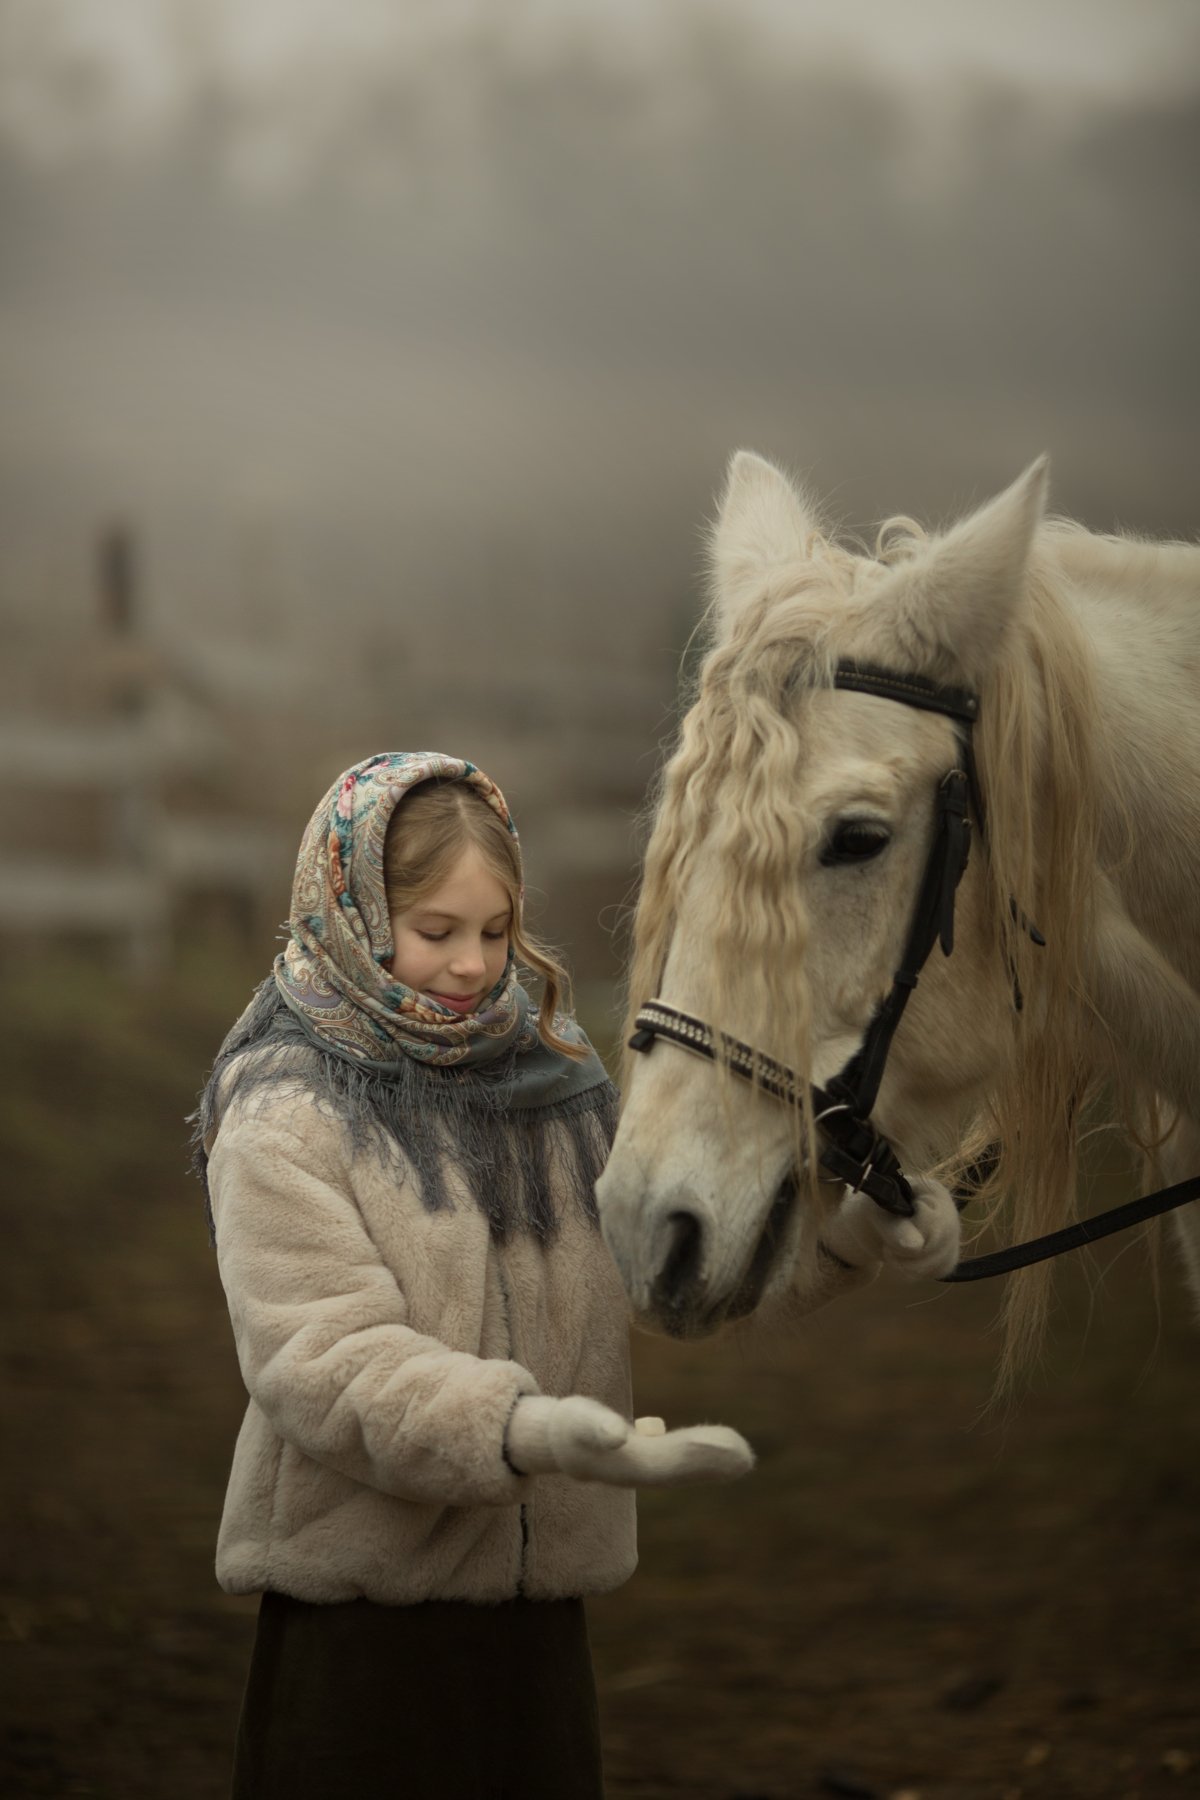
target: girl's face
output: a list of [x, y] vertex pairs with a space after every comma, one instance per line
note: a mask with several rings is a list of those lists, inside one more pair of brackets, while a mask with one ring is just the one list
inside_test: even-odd
[[506, 966], [513, 909], [508, 891], [488, 866], [475, 844], [467, 846], [439, 884], [406, 909], [390, 913], [394, 947], [389, 970], [398, 981], [464, 1014], [473, 1012], [498, 981]]

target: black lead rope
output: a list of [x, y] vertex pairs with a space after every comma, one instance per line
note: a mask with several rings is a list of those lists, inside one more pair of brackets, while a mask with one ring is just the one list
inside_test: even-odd
[[1185, 1181], [1134, 1200], [1036, 1239], [989, 1254], [964, 1260], [940, 1280], [947, 1283], [959, 1283], [990, 1278], [1032, 1265], [1071, 1250], [1082, 1247], [1169, 1211], [1200, 1197], [1200, 1176], [1193, 1176]]

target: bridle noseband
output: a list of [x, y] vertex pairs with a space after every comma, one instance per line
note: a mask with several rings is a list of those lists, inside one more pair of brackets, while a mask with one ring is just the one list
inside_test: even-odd
[[[979, 709], [978, 697], [967, 690], [941, 686], [919, 676], [899, 675], [868, 665], [845, 661], [836, 665], [834, 687], [866, 693], [950, 717], [955, 725], [959, 762], [939, 781], [933, 834], [903, 955], [888, 994], [873, 1015], [859, 1049], [826, 1087], [809, 1084], [812, 1117], [822, 1136], [821, 1167], [848, 1187], [864, 1192], [890, 1213], [911, 1217], [915, 1204], [912, 1190], [892, 1146], [870, 1121], [893, 1038], [921, 971], [937, 942], [947, 957], [953, 949], [955, 893], [967, 865], [970, 843], [969, 803], [982, 832], [983, 808], [971, 734]], [[804, 1086], [790, 1069], [739, 1041], [716, 1033], [703, 1022], [655, 998], [638, 1012], [629, 1047], [646, 1053], [658, 1037], [726, 1066], [767, 1093], [796, 1106]]]

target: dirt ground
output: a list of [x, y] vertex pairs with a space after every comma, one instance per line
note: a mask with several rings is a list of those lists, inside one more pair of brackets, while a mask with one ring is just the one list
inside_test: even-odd
[[[1138, 1247], [1065, 1269], [1051, 1352], [1035, 1388], [1007, 1426], [980, 1419], [995, 1360], [995, 1284], [975, 1290], [878, 1288], [830, 1310], [788, 1343], [719, 1342], [689, 1347], [637, 1340], [637, 1404], [676, 1423], [717, 1418], [740, 1426], [760, 1454], [756, 1473], [733, 1488], [642, 1497], [640, 1570], [624, 1590], [590, 1606], [611, 1795], [630, 1800], [772, 1800], [823, 1795], [918, 1800], [1136, 1800], [1200, 1793], [1200, 1463], [1195, 1367], [1200, 1348], [1167, 1244], [1160, 1303]], [[212, 1800], [223, 1794], [255, 1603], [223, 1597], [212, 1578], [213, 1541], [243, 1393], [179, 1126], [216, 1042], [248, 988], [249, 970], [199, 954], [155, 994], [128, 994], [94, 958], [6, 969], [0, 1110], [5, 1168], [2, 1354], [3, 1529], [0, 1538], [0, 1795]]]

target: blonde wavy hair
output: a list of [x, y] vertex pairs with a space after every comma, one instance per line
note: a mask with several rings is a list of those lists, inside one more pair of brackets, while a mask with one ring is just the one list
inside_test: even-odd
[[444, 879], [464, 850], [474, 845], [480, 852], [488, 868], [506, 890], [512, 906], [511, 947], [518, 962], [540, 978], [541, 992], [537, 1021], [538, 1036], [551, 1048], [577, 1061], [588, 1055], [587, 1048], [564, 1039], [556, 1028], [556, 1017], [571, 1010], [570, 976], [551, 950], [532, 934], [523, 922], [523, 870], [518, 842], [496, 811], [465, 782], [433, 780], [419, 784], [399, 802], [389, 820], [384, 843], [384, 877], [390, 910], [401, 911], [418, 903]]
[[[760, 1024], [759, 1047], [810, 1078], [809, 994], [804, 962], [810, 927], [794, 874], [815, 842], [816, 824], [798, 815], [792, 796], [802, 748], [799, 725], [808, 694], [830, 684], [838, 660], [854, 657], [948, 681], [963, 679], [949, 656], [855, 601], [886, 569], [917, 554], [924, 535], [910, 520], [894, 519], [881, 528], [873, 556], [858, 554], [814, 533], [797, 563], [774, 572], [768, 592], [742, 610], [729, 628], [708, 616], [710, 642], [675, 749], [661, 777], [635, 918], [629, 991], [630, 1015], [657, 990], [697, 850], [707, 840], [717, 850], [724, 881], [711, 974], [710, 1022], [727, 1017], [733, 994]], [[986, 847], [974, 847], [983, 866], [986, 934], [994, 949], [981, 976], [1012, 1021], [1007, 1053], [964, 1141], [931, 1173], [969, 1188], [988, 1212], [1006, 1202], [1013, 1236], [1036, 1236], [1062, 1223], [1075, 1207], [1080, 1110], [1112, 1068], [1097, 1066], [1093, 1019], [1084, 995], [1083, 958], [1093, 921], [1099, 826], [1093, 743], [1094, 695], [1080, 630], [1056, 595], [1048, 562], [1034, 551], [1021, 611], [980, 686], [976, 752], [987, 817]], [[1050, 1288], [1046, 1264], [1008, 1278], [999, 1384], [1001, 1392], [1033, 1361], [1044, 1336]], [[813, 1126], [806, 1107], [796, 1113], [797, 1150], [814, 1183]], [[1040, 949], [1013, 915], [1013, 898], [1048, 940]], [[995, 1145], [999, 1160], [984, 1172], [984, 1152]], [[1024, 999], [1019, 1012], [1013, 1005], [1014, 981]]]

